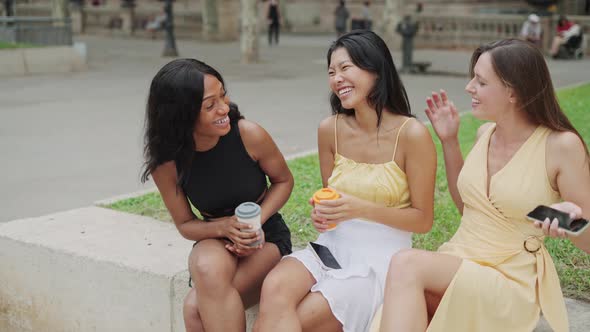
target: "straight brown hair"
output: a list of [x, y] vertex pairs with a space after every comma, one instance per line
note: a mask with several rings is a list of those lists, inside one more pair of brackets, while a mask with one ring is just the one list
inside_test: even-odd
[[542, 125], [555, 131], [562, 132], [567, 131], [575, 133], [581, 140], [586, 150], [587, 160], [590, 164], [590, 156], [587, 145], [582, 137], [569, 120], [561, 108], [557, 100], [548, 67], [542, 54], [537, 47], [528, 42], [518, 39], [505, 39], [483, 45], [477, 48], [472, 55], [470, 66], [470, 75], [474, 78], [474, 68], [480, 56], [485, 53], [489, 54], [495, 72], [503, 83], [514, 90], [521, 108], [531, 122], [537, 125]]

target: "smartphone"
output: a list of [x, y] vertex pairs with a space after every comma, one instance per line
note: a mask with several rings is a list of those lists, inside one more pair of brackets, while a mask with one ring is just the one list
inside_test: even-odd
[[580, 218], [581, 219], [573, 219], [568, 215], [570, 214], [548, 207], [549, 206], [540, 205], [528, 214], [527, 213], [527, 218], [534, 221], [537, 220], [543, 222], [547, 218], [552, 221], [557, 218], [558, 222], [558, 227], [564, 229], [565, 232], [571, 235], [576, 236], [582, 233], [590, 224], [588, 220]]
[[312, 250], [323, 265], [327, 269], [341, 269], [341, 267], [337, 261], [328, 248], [322, 245], [310, 241], [309, 245]]

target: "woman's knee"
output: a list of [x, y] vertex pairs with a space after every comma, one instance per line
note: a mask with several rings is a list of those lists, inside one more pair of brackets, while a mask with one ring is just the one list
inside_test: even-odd
[[285, 292], [285, 288], [286, 286], [285, 281], [282, 277], [281, 271], [271, 270], [264, 280], [262, 285], [261, 292], [261, 300], [268, 301], [273, 299], [277, 299], [283, 296]]
[[191, 277], [196, 285], [196, 287], [202, 290], [209, 290], [213, 291], [221, 287], [226, 287], [231, 285], [235, 272], [235, 268], [229, 260], [227, 261], [217, 255], [209, 255], [201, 253], [199, 254], [191, 255], [189, 267]]
[[289, 271], [281, 269], [273, 269], [264, 280], [261, 291], [260, 305], [266, 308], [270, 306], [274, 309], [286, 306], [296, 306], [298, 302], [296, 298], [297, 289], [298, 285], [290, 282], [288, 277], [284, 274]]
[[418, 270], [416, 269], [417, 265], [417, 259], [420, 253], [418, 250], [410, 249], [402, 249], [393, 256], [390, 261], [389, 267], [388, 278], [394, 282], [398, 282], [416, 280]]

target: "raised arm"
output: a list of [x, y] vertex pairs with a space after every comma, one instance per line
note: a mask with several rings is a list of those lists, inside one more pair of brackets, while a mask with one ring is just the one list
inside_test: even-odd
[[449, 191], [456, 206], [461, 214], [463, 210], [463, 202], [457, 188], [457, 182], [458, 176], [462, 168], [464, 160], [460, 148], [458, 137], [458, 133], [460, 121], [458, 112], [452, 101], [449, 101], [446, 92], [441, 90], [440, 94], [432, 92], [432, 97], [427, 98], [426, 102], [428, 107], [425, 112], [430, 121], [435, 132], [441, 141], [444, 157], [446, 174]]
[[263, 223], [280, 209], [287, 201], [290, 195], [294, 185], [294, 179], [282, 154], [269, 134], [259, 125], [253, 122], [246, 120], [240, 120], [238, 123], [241, 135], [246, 149], [252, 158], [258, 162], [261, 168], [269, 179], [271, 184], [262, 204], [261, 221]]

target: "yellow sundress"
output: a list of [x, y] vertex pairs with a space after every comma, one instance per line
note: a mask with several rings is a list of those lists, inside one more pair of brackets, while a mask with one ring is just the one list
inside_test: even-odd
[[568, 331], [568, 319], [558, 277], [552, 260], [544, 245], [542, 232], [526, 219], [526, 214], [539, 205], [549, 205], [560, 201], [560, 194], [552, 189], [546, 170], [546, 141], [551, 130], [540, 125], [504, 167], [491, 177], [487, 189], [487, 161], [490, 138], [495, 129], [495, 123], [480, 138], [466, 159], [458, 179], [458, 188], [464, 203], [463, 215], [460, 227], [450, 241], [440, 247], [438, 252], [463, 258], [463, 262], [445, 293], [427, 331], [432, 332], [484, 332], [531, 331], [535, 328], [541, 311], [554, 331], [561, 332]]

